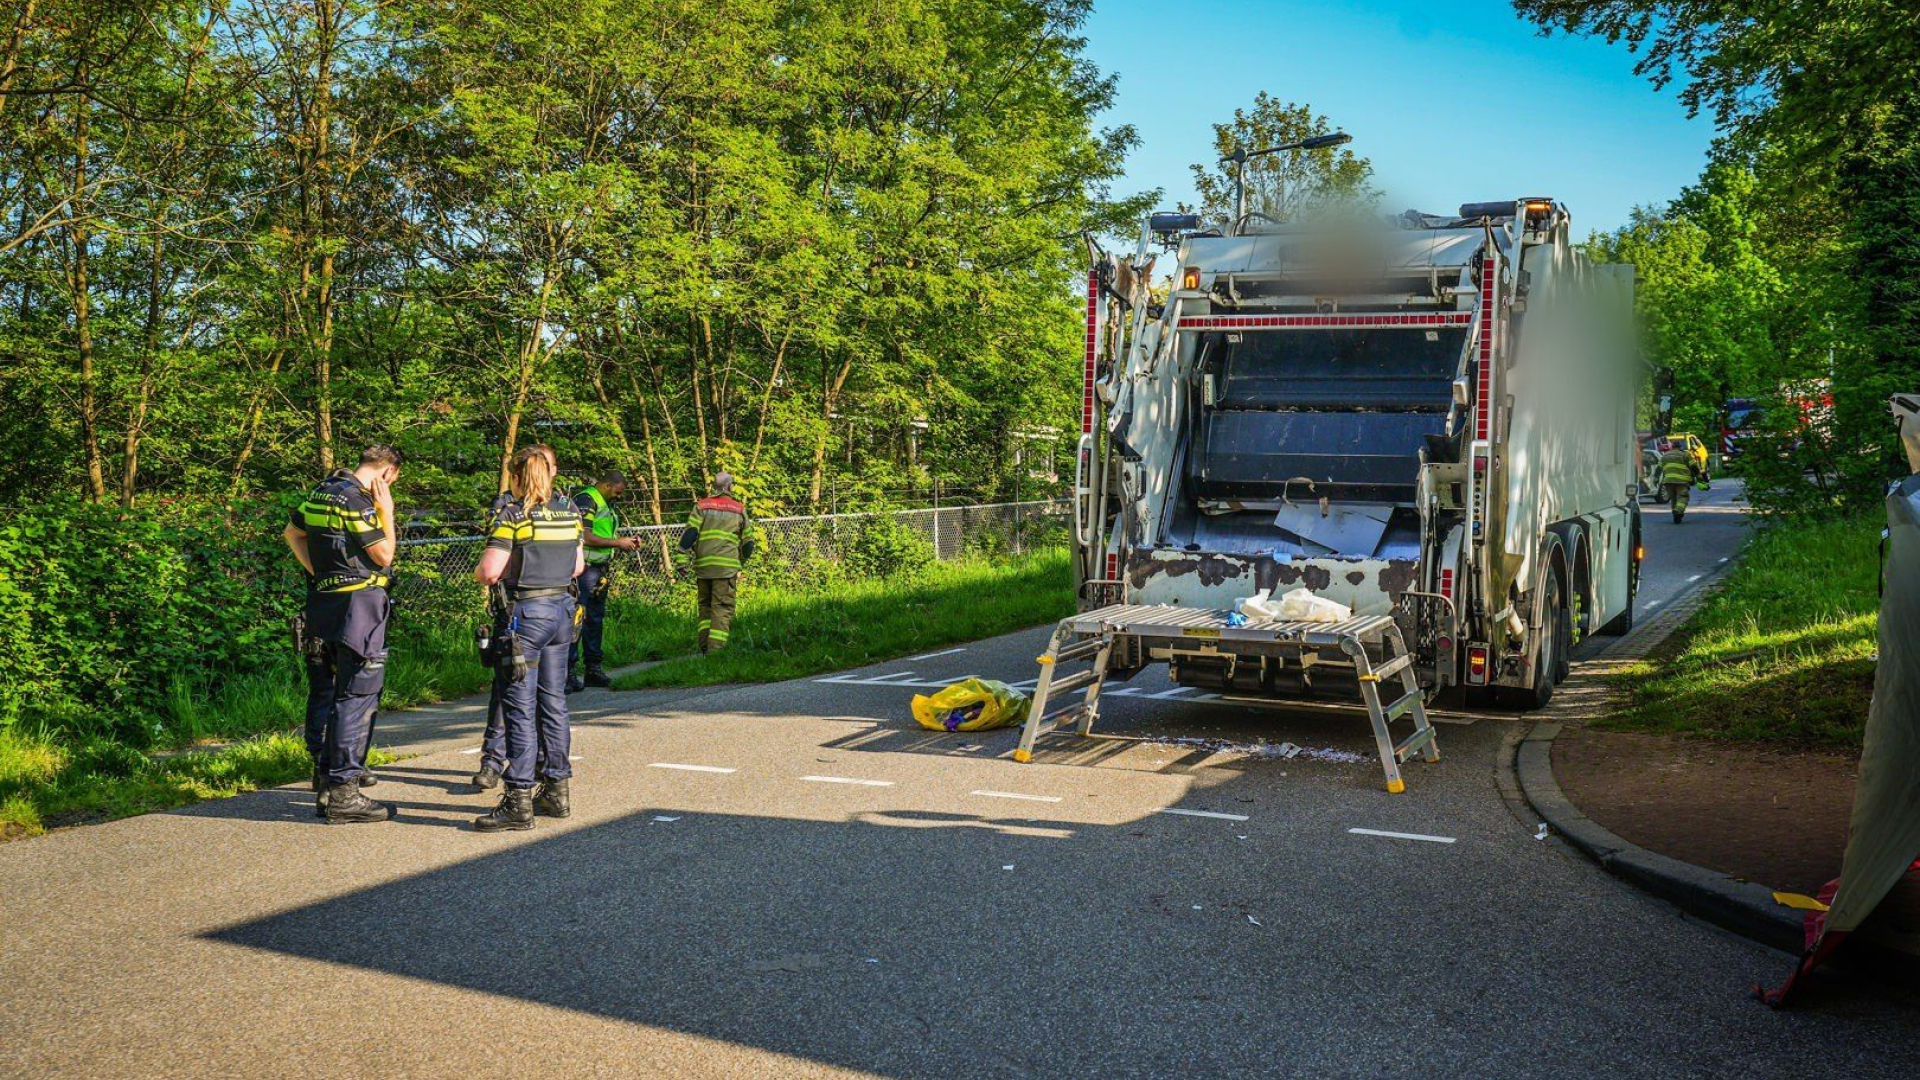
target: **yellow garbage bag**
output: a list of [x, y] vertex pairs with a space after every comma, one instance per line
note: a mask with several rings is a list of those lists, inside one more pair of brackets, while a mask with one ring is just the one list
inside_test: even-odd
[[939, 690], [931, 695], [914, 695], [911, 706], [914, 717], [923, 727], [938, 731], [978, 731], [1020, 724], [1025, 719], [1030, 703], [1028, 698], [1004, 682], [970, 677]]

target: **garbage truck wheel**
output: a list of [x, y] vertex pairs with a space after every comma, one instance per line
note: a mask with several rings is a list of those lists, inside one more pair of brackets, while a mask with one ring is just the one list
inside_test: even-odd
[[1533, 668], [1532, 686], [1514, 691], [1511, 700], [1523, 710], [1531, 711], [1545, 708], [1552, 699], [1563, 646], [1570, 636], [1571, 628], [1558, 575], [1550, 572], [1547, 577], [1545, 604], [1547, 623]]

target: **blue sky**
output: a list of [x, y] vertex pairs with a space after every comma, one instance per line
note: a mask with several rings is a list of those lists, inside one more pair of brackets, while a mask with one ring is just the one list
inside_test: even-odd
[[1387, 210], [1450, 212], [1463, 202], [1538, 195], [1557, 197], [1570, 208], [1576, 237], [1624, 224], [1633, 205], [1664, 203], [1697, 178], [1713, 135], [1710, 119], [1688, 119], [1672, 87], [1658, 92], [1632, 73], [1634, 54], [1596, 39], [1539, 36], [1502, 0], [1389, 0], [1373, 3], [1279, 0], [1209, 0], [1205, 3], [1099, 0], [1085, 31], [1089, 59], [1120, 78], [1118, 98], [1103, 124], [1133, 123], [1143, 143], [1130, 158], [1124, 191], [1164, 188], [1163, 207], [1193, 198], [1188, 165], [1210, 155], [1211, 129], [1264, 90], [1284, 100], [1304, 102], [1356, 137], [1349, 149], [1372, 160]]

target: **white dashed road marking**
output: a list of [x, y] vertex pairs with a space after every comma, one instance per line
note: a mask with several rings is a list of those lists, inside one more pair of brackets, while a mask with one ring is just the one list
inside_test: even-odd
[[735, 773], [736, 769], [732, 768], [692, 764], [657, 762], [649, 764], [649, 767], [663, 769], [696, 772], [727, 774]]
[[1456, 842], [1455, 838], [1439, 836], [1374, 830], [1361, 828], [1351, 828], [1347, 831], [1352, 834], [1444, 844], [1452, 844]]
[[909, 657], [907, 662], [915, 662], [960, 653], [968, 650], [964, 647], [955, 648]]
[[1061, 797], [983, 790], [970, 791], [970, 795], [1040, 802], [1057, 803], [1062, 801]]
[[1157, 813], [1242, 822], [1249, 821], [1249, 816], [1217, 812], [1174, 808], [1158, 808]]
[[876, 676], [861, 677], [847, 676], [836, 676], [824, 677], [812, 680], [817, 683], [848, 685], [870, 685], [909, 688], [938, 688], [943, 687], [956, 680], [925, 680], [912, 678], [912, 672], [902, 672]]
[[804, 781], [826, 783], [832, 783], [863, 786], [894, 786], [892, 781], [813, 775], [809, 775], [799, 778]]

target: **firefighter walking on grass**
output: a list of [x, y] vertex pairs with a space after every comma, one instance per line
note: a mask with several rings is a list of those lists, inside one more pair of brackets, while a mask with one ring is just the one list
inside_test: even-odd
[[679, 542], [681, 547], [692, 552], [699, 599], [698, 645], [702, 654], [726, 648], [735, 609], [737, 579], [744, 562], [752, 557], [754, 542], [748, 537], [751, 523], [741, 502], [733, 496], [734, 479], [723, 471], [714, 477], [712, 495], [697, 502]]

